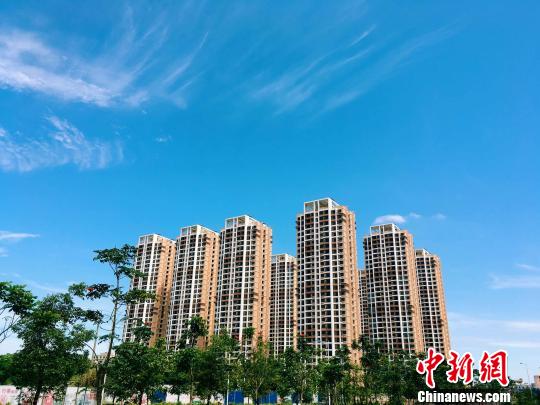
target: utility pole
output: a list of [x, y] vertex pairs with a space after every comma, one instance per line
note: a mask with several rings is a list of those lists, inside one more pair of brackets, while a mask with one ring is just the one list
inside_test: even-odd
[[526, 370], [527, 377], [530, 393], [531, 399], [533, 399], [532, 383], [531, 383], [529, 371], [528, 366], [526, 363], [520, 362], [520, 364], [524, 365], [524, 366]]

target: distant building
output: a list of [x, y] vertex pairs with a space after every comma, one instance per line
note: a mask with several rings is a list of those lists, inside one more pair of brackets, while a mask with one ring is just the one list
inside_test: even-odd
[[534, 380], [533, 387], [537, 389], [540, 389], [540, 375], [534, 375]]
[[170, 304], [168, 321], [167, 348], [174, 350], [179, 344], [187, 322], [195, 316], [199, 316], [206, 320], [210, 336], [214, 328], [215, 294], [217, 279], [219, 252], [219, 236], [216, 232], [199, 225], [194, 225], [182, 228], [176, 242], [176, 251], [172, 281]]
[[424, 343], [426, 350], [431, 347], [437, 351], [443, 353], [448, 356], [450, 349], [450, 341], [443, 283], [441, 269], [441, 263], [439, 257], [431, 253], [424, 249], [418, 249], [415, 251], [416, 259], [416, 270], [420, 303], [420, 310], [422, 321]]
[[272, 346], [274, 354], [283, 353], [287, 348], [296, 346], [297, 300], [296, 287], [297, 289], [297, 273], [296, 258], [287, 254], [272, 255], [271, 269], [270, 314], [269, 337], [269, 342]]
[[367, 295], [367, 272], [363, 269], [359, 269], [359, 290], [360, 312], [361, 336], [369, 337], [369, 328], [368, 315], [369, 311]]
[[171, 286], [175, 251], [175, 242], [157, 234], [149, 234], [139, 237], [134, 265], [135, 269], [143, 273], [143, 275], [134, 277], [131, 282], [131, 288], [147, 291], [155, 294], [155, 299], [148, 299], [128, 306], [126, 320], [124, 324], [123, 341], [129, 341], [134, 339], [133, 330], [140, 321], [150, 327], [153, 333], [149, 343], [154, 344], [158, 338], [166, 338]]
[[297, 215], [296, 225], [297, 233], [298, 295], [298, 332], [308, 343], [320, 349], [320, 357], [325, 358], [334, 357], [341, 346], [350, 346], [360, 335], [359, 276], [357, 266], [356, 229], [355, 216], [353, 212], [329, 198], [324, 198], [304, 203], [304, 211]]
[[384, 350], [393, 351], [424, 352], [420, 304], [416, 271], [416, 261], [412, 235], [407, 230], [401, 230], [394, 224], [371, 226], [370, 234], [364, 237], [363, 243], [364, 247], [367, 288], [368, 326], [370, 340], [382, 343]]
[[[107, 352], [102, 352], [93, 357], [92, 360], [95, 363], [104, 363], [102, 362], [106, 359], [107, 353]], [[116, 351], [112, 350], [110, 358], [112, 358], [115, 356], [115, 352]]]
[[[249, 352], [259, 337], [268, 342], [269, 334], [270, 300], [272, 231], [270, 227], [259, 221], [246, 215], [227, 219], [224, 227], [220, 233], [220, 246], [214, 329], [216, 333], [221, 330], [225, 330], [241, 342], [243, 351]], [[251, 340], [245, 339], [244, 333], [247, 328], [253, 328], [255, 334]]]

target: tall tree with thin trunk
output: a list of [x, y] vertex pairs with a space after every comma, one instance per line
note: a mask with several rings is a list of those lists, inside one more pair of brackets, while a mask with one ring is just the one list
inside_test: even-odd
[[84, 283], [75, 284], [70, 287], [70, 291], [81, 298], [92, 300], [109, 300], [112, 306], [111, 314], [108, 318], [102, 313], [104, 319], [110, 326], [108, 333], [100, 338], [100, 342], [107, 342], [107, 349], [105, 355], [99, 362], [95, 357], [96, 377], [96, 399], [97, 405], [101, 405], [103, 398], [103, 388], [114, 345], [119, 338], [117, 330], [120, 319], [120, 313], [125, 306], [142, 300], [155, 298], [153, 294], [140, 290], [127, 288], [122, 284], [136, 276], [144, 277], [145, 274], [134, 269], [133, 265], [137, 249], [133, 246], [127, 244], [120, 248], [96, 250], [94, 260], [108, 265], [113, 274], [113, 283], [100, 283], [88, 285]]

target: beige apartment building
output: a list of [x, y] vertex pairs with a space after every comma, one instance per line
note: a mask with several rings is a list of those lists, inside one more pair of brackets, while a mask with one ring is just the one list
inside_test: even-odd
[[166, 338], [171, 286], [175, 252], [175, 242], [158, 234], [150, 234], [139, 237], [134, 265], [135, 269], [145, 274], [132, 279], [130, 288], [143, 290], [155, 294], [155, 299], [149, 299], [127, 306], [126, 320], [124, 324], [123, 341], [134, 340], [133, 330], [140, 320], [152, 329], [153, 334], [150, 340], [150, 345], [154, 344], [158, 338]]
[[[215, 294], [216, 289], [219, 257], [219, 234], [200, 225], [195, 225], [182, 228], [176, 240], [176, 251], [170, 298], [167, 338], [167, 348], [174, 350], [181, 343], [191, 343], [181, 341], [187, 322], [195, 316], [199, 316], [206, 320], [210, 336], [214, 328]], [[199, 345], [204, 344], [204, 339], [200, 339]]]
[[359, 269], [359, 291], [360, 313], [361, 336], [369, 336], [368, 310], [367, 289], [367, 272], [363, 269]]
[[440, 258], [424, 249], [416, 249], [415, 253], [416, 257], [416, 270], [420, 303], [420, 310], [422, 322], [425, 349], [432, 347], [439, 352], [443, 353], [448, 356], [450, 349], [450, 341], [443, 283]]
[[304, 211], [297, 215], [296, 225], [297, 233], [298, 295], [298, 335], [304, 337], [308, 343], [320, 349], [320, 358], [328, 358], [334, 356], [340, 346], [350, 346], [354, 340], [359, 338], [361, 329], [360, 318], [359, 276], [357, 267], [356, 226], [354, 213], [329, 198], [325, 198], [304, 203]]
[[[216, 333], [224, 329], [241, 342], [243, 351], [248, 352], [259, 337], [268, 342], [269, 337], [271, 262], [272, 234], [271, 228], [259, 221], [246, 215], [227, 219], [224, 227], [220, 233], [220, 245], [214, 328]], [[244, 334], [245, 328], [254, 328], [254, 335], [252, 339], [245, 339]]]
[[424, 351], [420, 302], [416, 272], [416, 261], [412, 235], [407, 230], [401, 230], [394, 224], [371, 226], [370, 234], [363, 238], [367, 287], [368, 326], [370, 339], [382, 343], [384, 349], [388, 351], [397, 351], [420, 352]]
[[283, 352], [290, 347], [296, 347], [296, 322], [297, 314], [296, 301], [297, 275], [296, 258], [287, 254], [280, 254], [276, 255], [272, 255], [271, 266], [270, 318], [269, 333], [269, 342], [272, 346], [273, 351], [276, 355]]

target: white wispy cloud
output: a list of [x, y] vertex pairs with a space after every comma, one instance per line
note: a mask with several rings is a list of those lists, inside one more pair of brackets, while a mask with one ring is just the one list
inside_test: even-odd
[[406, 217], [401, 215], [395, 214], [388, 214], [390, 215], [386, 215], [380, 216], [376, 218], [375, 219], [373, 223], [376, 225], [389, 223], [402, 224], [406, 223], [407, 221]]
[[84, 56], [86, 52], [82, 46], [78, 49], [66, 49], [53, 44], [51, 39], [44, 33], [5, 28], [0, 30], [0, 88], [45, 94], [67, 101], [91, 104], [101, 107], [120, 106], [137, 107], [152, 97], [179, 99], [178, 88], [183, 85], [183, 78], [207, 40], [208, 32], [195, 45], [187, 44], [184, 51], [176, 52], [177, 56], [156, 67], [156, 54], [166, 45], [170, 24], [166, 23], [162, 15], [153, 16], [151, 24], [137, 23], [132, 9], [127, 7], [121, 19], [111, 34], [111, 38], [104, 42], [108, 47], [91, 56]]
[[491, 274], [489, 287], [496, 290], [499, 289], [533, 289], [540, 288], [540, 276], [527, 276], [529, 275], [521, 276], [515, 276], [499, 275]]
[[99, 106], [110, 105], [111, 99], [116, 96], [112, 90], [103, 87], [86, 79], [83, 74], [73, 72], [69, 66], [78, 62], [66, 60], [62, 52], [51, 47], [44, 43], [36, 34], [13, 30], [0, 32], [0, 86], [20, 91], [29, 90], [56, 96], [66, 100], [72, 100], [95, 104]]
[[345, 68], [367, 57], [373, 48], [367, 46], [363, 48], [362, 43], [374, 30], [376, 26], [372, 26], [365, 30], [347, 46], [342, 46], [334, 50], [327, 51], [323, 56], [317, 57], [310, 61], [298, 64], [275, 77], [271, 76], [257, 82], [255, 89], [250, 93], [253, 99], [261, 101], [268, 101], [275, 105], [279, 113], [292, 110], [304, 103], [334, 80], [336, 75]]
[[318, 113], [323, 113], [343, 106], [359, 98], [381, 82], [389, 77], [421, 50], [434, 45], [451, 35], [453, 30], [446, 27], [394, 44], [389, 34], [375, 25], [366, 21], [354, 23], [367, 26], [357, 35], [331, 48], [320, 50], [318, 54], [296, 59], [296, 55], [291, 58], [285, 69], [277, 72], [268, 69], [255, 79], [251, 93], [252, 100], [266, 101], [274, 105], [278, 113], [291, 111], [308, 104], [310, 108]]
[[163, 136], [159, 136], [155, 138], [155, 141], [158, 143], [167, 143], [172, 140], [172, 137], [169, 135], [165, 135]]
[[97, 169], [104, 168], [123, 159], [123, 149], [120, 143], [87, 138], [84, 133], [68, 121], [55, 116], [50, 116], [45, 118], [50, 127], [48, 133], [43, 135], [25, 137], [19, 134], [0, 137], [0, 170], [26, 172], [41, 168], [73, 164], [81, 169]]
[[43, 291], [47, 293], [60, 293], [67, 292], [67, 288], [61, 288], [57, 286], [45, 283], [24, 277], [18, 273], [13, 272], [11, 273], [0, 273], [2, 276], [17, 280], [18, 283], [21, 283], [26, 285], [32, 289], [37, 290]]
[[[39, 237], [39, 235], [37, 234], [22, 232], [15, 232], [4, 230], [0, 230], [0, 243], [5, 244], [11, 244], [19, 242], [26, 239], [30, 239]], [[7, 257], [9, 252], [6, 246], [0, 246], [0, 257]]]
[[[424, 218], [424, 215], [414, 212], [412, 212], [407, 215], [395, 214], [389, 214], [376, 217], [372, 224], [377, 225], [388, 223], [403, 224], [411, 220], [416, 220]], [[442, 214], [436, 214], [428, 218], [440, 220], [446, 219], [446, 216]]]
[[0, 241], [6, 241], [17, 242], [24, 239], [33, 238], [39, 237], [39, 235], [37, 234], [18, 232], [13, 232], [4, 230], [0, 230]]
[[534, 274], [540, 271], [539, 267], [528, 264], [519, 263], [514, 266], [519, 269], [527, 271], [527, 274], [515, 275], [516, 274], [506, 275], [490, 274], [490, 278], [489, 287], [492, 289], [531, 289], [540, 288], [540, 275]]
[[524, 376], [524, 370], [520, 363], [527, 361], [535, 362], [540, 360], [538, 348], [540, 344], [537, 337], [540, 331], [540, 318], [535, 318], [533, 313], [529, 314], [516, 311], [508, 318], [469, 312], [464, 313], [449, 311], [448, 315], [452, 348], [461, 353], [470, 351], [477, 361], [482, 352], [503, 349], [508, 351], [508, 365], [510, 375], [515, 378]]
[[501, 328], [509, 331], [540, 332], [540, 320], [520, 320], [496, 319], [485, 317], [472, 316], [472, 315], [454, 312], [448, 312], [448, 317], [453, 325], [467, 327], [475, 326], [480, 328], [487, 327]]
[[387, 47], [381, 46], [380, 57], [368, 65], [358, 67], [362, 70], [362, 74], [354, 75], [351, 78], [342, 89], [335, 92], [326, 100], [322, 110], [327, 111], [336, 109], [354, 101], [365, 94], [380, 83], [388, 78], [406, 63], [410, 62], [412, 56], [422, 50], [438, 43], [452, 35], [454, 31], [451, 27], [444, 27], [408, 40], [400, 45]]
[[35, 92], [71, 102], [79, 102], [102, 107], [120, 106], [128, 108], [138, 107], [153, 100], [164, 100], [184, 109], [198, 96], [206, 102], [210, 99], [269, 104], [276, 113], [290, 112], [304, 107], [314, 115], [338, 108], [357, 99], [390, 76], [422, 50], [442, 41], [453, 33], [452, 28], [442, 28], [414, 36], [388, 28], [370, 15], [368, 5], [363, 2], [345, 2], [339, 6], [323, 6], [315, 14], [311, 7], [303, 5], [273, 11], [264, 21], [254, 18], [268, 11], [258, 4], [240, 8], [211, 5], [201, 2], [186, 2], [165, 11], [151, 7], [129, 5], [115, 8], [115, 22], [98, 46], [93, 39], [62, 33], [62, 37], [56, 36], [49, 30], [24, 30], [5, 26], [0, 29], [0, 87], [22, 92]]
[[540, 271], [540, 267], [528, 264], [523, 263], [520, 263], [516, 264], [516, 268], [517, 267], [524, 270], [531, 271]]
[[7, 135], [8, 133], [4, 128], [0, 127], [0, 137], [3, 137]]

